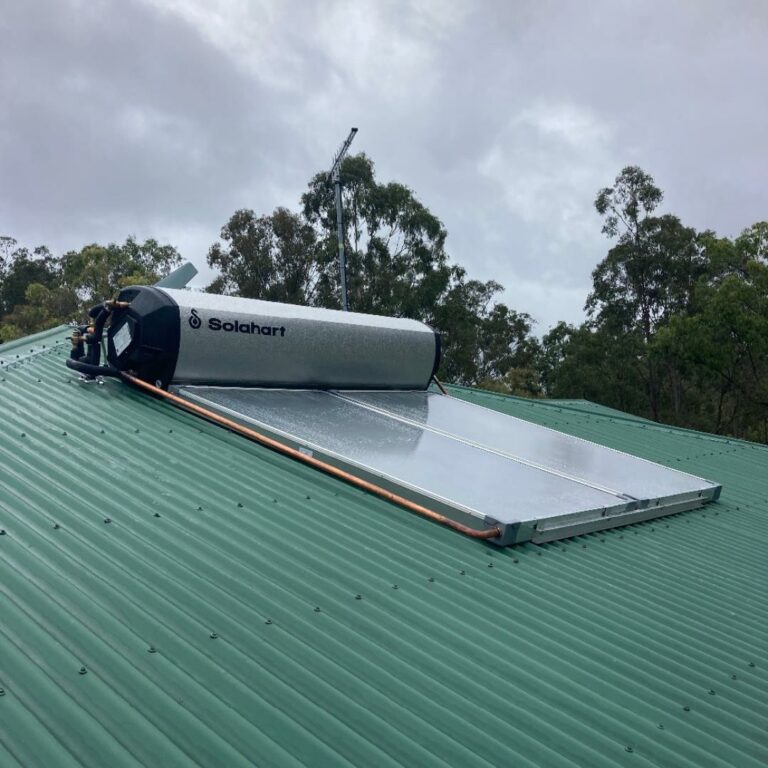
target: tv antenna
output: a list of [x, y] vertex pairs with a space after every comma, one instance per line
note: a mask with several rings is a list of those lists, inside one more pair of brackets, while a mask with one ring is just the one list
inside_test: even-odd
[[343, 311], [349, 311], [344, 244], [341, 185], [340, 171], [341, 165], [358, 130], [354, 126], [334, 157], [333, 163], [328, 175], [329, 182], [333, 183], [335, 188], [335, 198], [337, 221], [337, 233], [342, 307]]

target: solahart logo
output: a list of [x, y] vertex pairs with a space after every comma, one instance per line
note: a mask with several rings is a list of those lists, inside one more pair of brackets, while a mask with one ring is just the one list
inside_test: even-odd
[[[280, 326], [262, 325], [254, 321], [237, 319], [225, 320], [215, 317], [207, 318], [207, 329], [215, 332], [234, 333], [265, 336], [284, 337], [286, 332], [286, 327]], [[201, 328], [203, 322], [196, 309], [191, 309], [188, 321], [191, 328], [196, 330]]]
[[233, 332], [243, 334], [269, 336], [277, 336], [284, 337], [286, 332], [285, 326], [278, 326], [262, 325], [254, 321], [233, 319], [233, 320], [224, 320], [214, 317], [208, 319], [207, 328], [212, 331], [229, 333]]

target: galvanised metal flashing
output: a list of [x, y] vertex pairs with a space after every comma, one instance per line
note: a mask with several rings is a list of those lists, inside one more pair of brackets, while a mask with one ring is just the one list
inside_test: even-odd
[[[764, 766], [768, 761], [768, 589], [768, 447], [688, 432], [573, 404], [567, 406], [454, 389], [458, 396], [723, 483], [724, 493], [717, 504], [673, 517], [550, 544], [498, 549], [461, 537], [117, 383], [81, 384], [64, 368], [66, 328], [0, 347], [0, 357], [41, 346], [0, 371], [0, 695], [0, 766], [414, 766]], [[297, 527], [313, 534], [309, 545], [290, 535]]]

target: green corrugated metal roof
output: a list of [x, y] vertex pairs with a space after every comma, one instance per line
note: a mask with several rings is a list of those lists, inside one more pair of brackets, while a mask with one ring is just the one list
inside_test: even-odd
[[721, 502], [673, 517], [556, 543], [499, 550], [425, 521], [113, 381], [103, 386], [78, 384], [62, 364], [69, 350], [59, 330], [0, 348], [0, 529], [0, 766], [469, 766], [764, 766], [768, 760], [768, 557], [768, 448], [669, 428], [578, 402], [547, 404], [457, 388], [460, 397], [722, 482]]

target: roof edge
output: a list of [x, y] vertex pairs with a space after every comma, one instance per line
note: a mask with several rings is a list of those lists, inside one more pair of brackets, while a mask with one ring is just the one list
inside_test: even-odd
[[587, 400], [581, 401], [606, 409], [611, 412], [604, 413], [562, 404], [569, 401], [549, 399], [528, 398], [475, 387], [451, 384], [445, 384], [450, 389], [464, 391], [475, 395], [480, 394], [484, 396], [504, 400], [510, 400], [528, 404], [535, 407], [556, 408], [562, 411], [568, 411], [597, 418], [626, 422], [641, 427], [685, 434], [707, 440], [724, 443], [738, 443], [768, 450], [768, 445], [735, 437], [705, 432], [693, 429], [666, 424], [630, 414]]
[[35, 345], [40, 342], [60, 334], [68, 330], [70, 326], [63, 324], [56, 327], [18, 338], [11, 341], [0, 344], [0, 356], [6, 353], [31, 344]]

